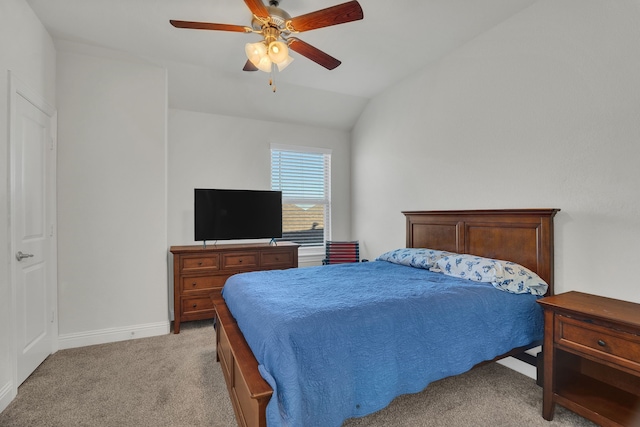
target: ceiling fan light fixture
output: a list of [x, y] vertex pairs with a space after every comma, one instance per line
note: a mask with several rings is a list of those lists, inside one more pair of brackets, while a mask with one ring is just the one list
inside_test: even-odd
[[282, 72], [287, 66], [293, 62], [294, 58], [290, 56], [287, 56], [287, 58], [285, 60], [278, 63], [276, 63], [279, 72]]
[[261, 71], [268, 73], [272, 72], [272, 64], [273, 64], [269, 57], [266, 55], [259, 60], [258, 64], [255, 64], [257, 68]]
[[274, 41], [269, 44], [268, 49], [268, 55], [272, 62], [279, 64], [282, 62], [286, 61], [289, 56], [288, 49], [287, 45], [280, 41]]
[[267, 47], [264, 42], [259, 42], [255, 43], [247, 43], [245, 46], [245, 52], [247, 57], [255, 66], [259, 68], [259, 64], [262, 58], [267, 57]]
[[268, 44], [268, 47], [265, 41], [260, 42], [252, 43], [247, 43], [245, 46], [245, 52], [248, 59], [254, 65], [261, 71], [269, 73], [272, 71], [272, 65], [274, 64], [278, 65], [278, 70], [281, 71], [285, 69], [294, 59], [289, 55], [289, 50], [287, 44], [280, 41], [274, 41]]

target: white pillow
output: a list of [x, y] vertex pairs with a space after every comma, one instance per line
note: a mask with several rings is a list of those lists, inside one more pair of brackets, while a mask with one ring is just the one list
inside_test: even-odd
[[435, 265], [436, 261], [447, 255], [454, 255], [451, 252], [436, 250], [425, 248], [402, 248], [387, 252], [379, 256], [375, 261], [385, 261], [394, 263], [418, 268], [429, 269]]
[[534, 295], [545, 295], [549, 285], [535, 273], [523, 266], [513, 262], [492, 259], [466, 254], [454, 254], [439, 259], [431, 270], [440, 272], [452, 276], [480, 282], [490, 283], [498, 289], [517, 294], [524, 293], [530, 293]]

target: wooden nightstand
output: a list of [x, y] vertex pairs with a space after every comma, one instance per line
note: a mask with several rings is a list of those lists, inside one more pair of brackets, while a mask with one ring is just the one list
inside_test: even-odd
[[544, 309], [545, 328], [543, 349], [544, 365], [543, 418], [552, 421], [556, 402], [561, 405], [603, 426], [640, 426], [640, 304], [623, 301], [573, 291], [539, 300]]

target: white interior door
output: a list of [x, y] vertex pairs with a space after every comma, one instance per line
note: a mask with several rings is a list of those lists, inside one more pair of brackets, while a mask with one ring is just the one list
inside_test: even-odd
[[56, 323], [56, 256], [54, 240], [55, 218], [55, 111], [26, 88], [15, 76], [11, 76], [12, 93], [11, 120], [11, 189], [12, 271], [12, 286], [14, 290], [14, 316], [16, 336], [16, 357], [17, 385], [21, 384], [54, 350], [54, 327]]

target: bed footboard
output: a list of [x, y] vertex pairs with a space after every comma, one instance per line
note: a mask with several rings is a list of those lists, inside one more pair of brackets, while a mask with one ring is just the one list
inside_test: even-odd
[[242, 427], [266, 427], [266, 407], [271, 397], [273, 391], [267, 382], [260, 375], [258, 369], [258, 363], [241, 333], [234, 319], [230, 313], [220, 293], [211, 296], [215, 306], [216, 316], [216, 347], [217, 359], [221, 366], [238, 425]]

